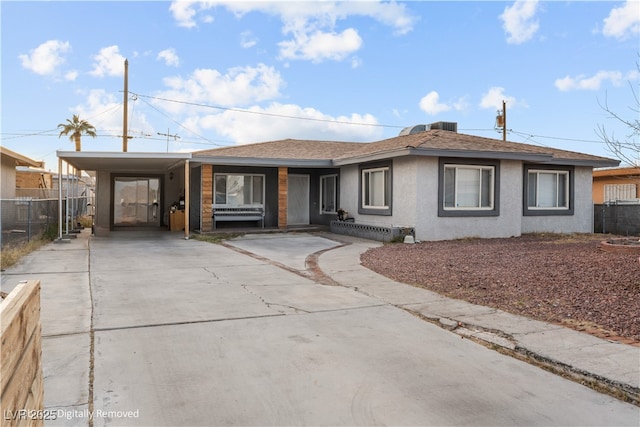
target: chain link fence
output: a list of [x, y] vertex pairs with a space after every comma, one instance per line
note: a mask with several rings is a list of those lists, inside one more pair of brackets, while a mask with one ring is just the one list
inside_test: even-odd
[[[13, 199], [0, 199], [0, 246], [4, 249], [8, 247], [17, 247], [25, 244], [32, 240], [41, 237], [44, 232], [52, 228], [57, 231], [59, 202], [57, 198], [35, 199], [28, 197], [20, 197]], [[89, 199], [85, 197], [63, 199], [63, 216], [68, 215], [71, 228], [79, 217], [89, 214]], [[70, 206], [67, 211], [67, 202]]]

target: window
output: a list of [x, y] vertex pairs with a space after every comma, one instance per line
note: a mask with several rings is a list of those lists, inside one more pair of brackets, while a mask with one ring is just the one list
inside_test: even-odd
[[248, 175], [226, 174], [216, 174], [214, 182], [214, 192], [215, 196], [214, 203], [217, 205], [225, 205], [229, 207], [233, 207], [251, 205], [263, 205], [264, 201], [264, 175]]
[[523, 215], [528, 216], [553, 215], [574, 215], [574, 167], [568, 166], [561, 167], [548, 165], [528, 165], [524, 164], [523, 210]]
[[529, 169], [528, 174], [527, 205], [528, 209], [569, 209], [569, 202], [568, 198], [569, 192], [569, 171], [533, 170]]
[[494, 184], [495, 168], [491, 166], [455, 165], [445, 165], [444, 170], [444, 192], [443, 209], [448, 210], [492, 210], [494, 205]]
[[438, 183], [438, 217], [474, 217], [499, 216], [500, 160], [487, 160], [456, 158], [440, 158], [439, 162]]
[[333, 214], [337, 213], [337, 175], [320, 176], [320, 214]]
[[391, 162], [383, 162], [385, 163], [368, 164], [360, 167], [360, 187], [358, 212], [362, 214], [381, 215], [391, 215], [392, 203], [392, 185]]

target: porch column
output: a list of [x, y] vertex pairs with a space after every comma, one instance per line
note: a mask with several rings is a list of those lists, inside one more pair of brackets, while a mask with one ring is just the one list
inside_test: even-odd
[[63, 192], [62, 187], [62, 160], [59, 156], [58, 161], [58, 219], [58, 228], [59, 234], [58, 239], [62, 241], [63, 235], [63, 209], [62, 196]]
[[190, 182], [190, 165], [189, 160], [185, 160], [184, 170], [185, 206], [184, 217], [185, 215], [184, 226], [184, 236], [185, 240], [188, 240], [190, 236]]
[[213, 228], [212, 208], [213, 198], [213, 167], [209, 164], [202, 164], [201, 181], [201, 212], [200, 214], [201, 232], [211, 232]]
[[288, 167], [279, 167], [278, 170], [278, 227], [282, 230], [286, 229], [287, 225], [288, 199]]

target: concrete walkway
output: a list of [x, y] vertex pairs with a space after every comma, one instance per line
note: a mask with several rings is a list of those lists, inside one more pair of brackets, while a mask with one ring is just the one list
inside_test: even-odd
[[87, 229], [69, 243], [51, 244], [30, 255], [2, 275], [2, 291], [9, 292], [20, 280], [41, 279], [42, 288], [43, 367], [45, 378], [45, 406], [58, 416], [47, 425], [195, 425], [640, 425], [640, 409], [475, 343], [476, 339], [516, 356], [524, 356], [585, 381], [590, 381], [637, 399], [640, 386], [640, 348], [599, 339], [571, 330], [451, 299], [387, 279], [360, 266], [359, 254], [379, 243], [341, 236], [301, 234], [248, 235], [219, 245], [180, 238], [177, 233], [113, 232], [109, 238], [90, 237]]

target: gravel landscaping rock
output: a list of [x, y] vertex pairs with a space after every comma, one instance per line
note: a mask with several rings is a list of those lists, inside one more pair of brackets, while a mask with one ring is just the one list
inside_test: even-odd
[[598, 243], [612, 237], [593, 234], [561, 235], [536, 234], [504, 239], [469, 239], [411, 244], [395, 243], [372, 249], [361, 255], [361, 261], [364, 266], [391, 279], [431, 290], [446, 296], [569, 327], [599, 336], [636, 345], [640, 345], [640, 260], [637, 255], [607, 252], [598, 248]]

